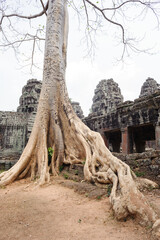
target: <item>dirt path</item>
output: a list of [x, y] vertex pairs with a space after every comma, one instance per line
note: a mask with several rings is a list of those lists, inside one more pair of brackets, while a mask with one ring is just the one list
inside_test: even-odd
[[139, 226], [131, 219], [126, 222], [117, 222], [114, 218], [110, 209], [109, 201], [107, 197], [100, 199], [90, 199], [84, 195], [80, 195], [73, 190], [56, 183], [46, 187], [38, 188], [32, 183], [28, 188], [28, 183], [25, 180], [16, 182], [4, 189], [0, 189], [0, 240], [62, 240], [108, 240], [152, 240], [149, 231]]

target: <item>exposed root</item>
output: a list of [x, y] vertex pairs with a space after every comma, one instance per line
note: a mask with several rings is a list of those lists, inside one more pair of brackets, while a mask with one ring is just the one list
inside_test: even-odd
[[138, 179], [135, 175], [131, 170], [129, 166], [111, 154], [111, 153], [106, 147], [99, 133], [96, 133], [87, 128], [86, 126], [76, 119], [73, 123], [75, 130], [77, 133], [77, 137], [84, 147], [85, 151], [86, 160], [84, 168], [84, 174], [85, 180], [104, 184], [107, 183], [112, 183], [113, 185], [110, 196], [110, 201], [112, 205], [115, 215], [118, 220], [126, 218], [129, 215], [133, 215], [138, 219], [141, 224], [154, 224], [157, 219], [157, 217], [154, 211], [147, 202], [145, 198], [139, 189], [146, 187], [151, 187], [153, 188], [158, 187], [156, 183], [146, 179]]
[[41, 185], [50, 181], [50, 174], [57, 175], [59, 171], [59, 167], [62, 162], [72, 164], [85, 162], [84, 169], [84, 176], [87, 181], [103, 184], [111, 183], [113, 184], [110, 196], [110, 200], [115, 215], [118, 220], [124, 219], [129, 215], [135, 216], [141, 224], [150, 224], [154, 226], [154, 232], [158, 231], [160, 225], [157, 221], [157, 217], [155, 213], [148, 203], [143, 195], [139, 190], [145, 187], [150, 187], [154, 188], [158, 185], [149, 180], [137, 178], [128, 165], [123, 162], [111, 154], [111, 153], [106, 147], [99, 133], [93, 132], [86, 126], [74, 115], [70, 120], [66, 128], [63, 126], [63, 133], [58, 126], [56, 133], [52, 134], [55, 140], [50, 140], [50, 144], [52, 144], [54, 150], [50, 166], [48, 163], [48, 148], [47, 144], [49, 131], [43, 130], [32, 138], [32, 136], [20, 159], [8, 172], [0, 174], [0, 185], [6, 185], [18, 178], [22, 178], [30, 173], [32, 180], [38, 178], [38, 184]]
[[24, 177], [26, 175], [30, 168], [30, 163], [32, 154], [34, 151], [35, 146], [36, 144], [36, 140], [33, 141], [32, 137], [31, 139], [30, 137], [30, 142], [28, 143], [21, 156], [19, 160], [12, 168], [5, 172], [1, 174], [0, 175], [0, 186], [7, 185], [9, 184], [18, 178]]
[[160, 239], [160, 219], [158, 219], [154, 224], [152, 228], [153, 235], [154, 235], [158, 238], [156, 239]]
[[135, 179], [138, 189], [142, 190], [145, 189], [152, 189], [160, 187], [158, 185], [158, 184], [148, 179], [144, 178], [136, 178], [136, 181]]

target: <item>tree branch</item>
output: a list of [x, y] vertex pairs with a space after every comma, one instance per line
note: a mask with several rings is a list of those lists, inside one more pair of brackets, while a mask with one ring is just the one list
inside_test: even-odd
[[112, 20], [107, 17], [103, 11], [104, 10], [100, 8], [95, 4], [93, 3], [89, 0], [84, 0], [87, 2], [100, 12], [101, 12], [101, 13], [104, 18], [104, 19], [113, 24], [116, 25], [121, 28], [122, 34], [122, 38], [124, 45], [125, 43], [125, 39], [124, 34], [125, 36], [124, 31], [124, 27], [119, 23]]
[[17, 14], [12, 14], [4, 15], [6, 14], [2, 15], [2, 17], [0, 21], [0, 26], [1, 26], [4, 19], [5, 18], [16, 17], [26, 19], [32, 19], [42, 16], [44, 13], [45, 15], [48, 8], [48, 0], [46, 4], [46, 6], [42, 9], [44, 10], [39, 13], [34, 15], [28, 16], [21, 15]]
[[[41, 2], [44, 12], [45, 10], [45, 15], [47, 16], [46, 10], [47, 10], [45, 6], [44, 5], [43, 1], [41, 0], [39, 1]], [[47, 4], [48, 5], [48, 1]], [[48, 6], [46, 7], [48, 8]]]

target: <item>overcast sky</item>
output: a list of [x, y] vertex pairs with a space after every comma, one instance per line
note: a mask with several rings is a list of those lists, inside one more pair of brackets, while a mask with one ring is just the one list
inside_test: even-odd
[[[87, 115], [92, 104], [92, 100], [96, 86], [100, 80], [112, 78], [118, 83], [125, 100], [133, 100], [139, 96], [142, 85], [147, 78], [150, 77], [154, 78], [160, 84], [160, 32], [153, 26], [155, 23], [151, 14], [146, 22], [142, 21], [135, 27], [137, 31], [141, 32], [141, 26], [143, 22], [150, 31], [145, 35], [143, 43], [144, 48], [149, 46], [154, 47], [153, 51], [155, 54], [151, 55], [147, 55], [143, 53], [137, 55], [133, 54], [130, 58], [125, 59], [125, 64], [121, 62], [117, 62], [116, 60], [121, 54], [121, 48], [115, 40], [113, 32], [109, 33], [110, 29], [104, 29], [97, 37], [96, 42], [95, 57], [85, 57], [86, 53], [86, 44], [82, 40], [84, 31], [80, 31], [83, 26], [77, 27], [79, 26], [76, 18], [73, 13], [70, 13], [70, 26], [68, 52], [68, 59], [66, 77], [67, 84], [70, 98], [74, 101], [78, 101], [80, 104], [85, 115]], [[30, 78], [37, 78], [38, 80], [42, 80], [42, 70], [36, 71], [31, 75], [26, 68], [21, 69], [19, 64], [17, 62], [13, 52], [11, 50], [3, 52], [0, 52], [0, 110], [5, 111], [11, 111], [16, 110], [19, 103], [19, 98], [21, 94], [22, 88]], [[42, 60], [43, 62], [43, 56], [39, 55]]]

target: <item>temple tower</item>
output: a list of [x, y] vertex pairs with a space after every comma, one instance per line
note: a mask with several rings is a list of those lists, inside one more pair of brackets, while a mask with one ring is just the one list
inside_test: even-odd
[[92, 111], [92, 113], [94, 113], [97, 115], [105, 115], [112, 111], [116, 109], [117, 105], [123, 102], [123, 96], [122, 96], [120, 88], [119, 88], [117, 83], [112, 79], [107, 79], [109, 80], [101, 80], [97, 86], [95, 90], [95, 94], [93, 98]]
[[154, 93], [154, 92], [160, 88], [160, 84], [159, 84], [152, 78], [148, 78], [143, 84], [141, 88], [140, 96], [138, 97], [143, 97]]

